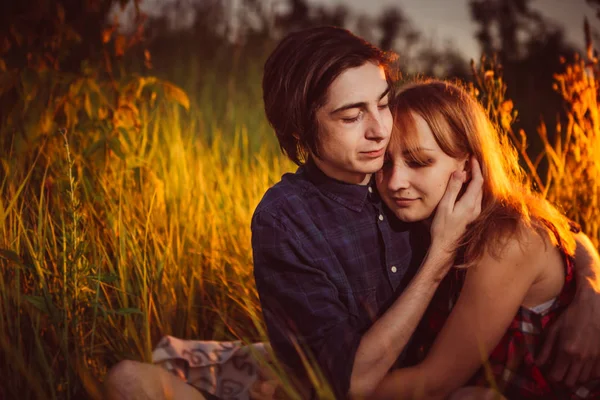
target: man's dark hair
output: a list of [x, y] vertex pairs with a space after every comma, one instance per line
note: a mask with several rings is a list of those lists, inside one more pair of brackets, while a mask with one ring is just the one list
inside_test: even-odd
[[396, 78], [392, 68], [394, 56], [381, 50], [375, 46], [345, 29], [329, 26], [323, 26], [304, 30], [289, 34], [280, 42], [265, 63], [262, 87], [266, 116], [276, 133], [281, 149], [291, 160], [300, 165], [306, 160], [310, 151], [318, 156], [318, 131], [316, 112], [325, 103], [328, 88], [337, 77], [347, 69], [359, 67], [368, 62], [383, 66], [391, 89]]

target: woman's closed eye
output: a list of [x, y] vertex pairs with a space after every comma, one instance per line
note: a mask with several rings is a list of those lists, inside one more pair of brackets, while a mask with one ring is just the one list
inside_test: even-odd
[[409, 168], [421, 168], [429, 166], [433, 164], [434, 160], [430, 158], [426, 158], [428, 159], [412, 159], [404, 161]]

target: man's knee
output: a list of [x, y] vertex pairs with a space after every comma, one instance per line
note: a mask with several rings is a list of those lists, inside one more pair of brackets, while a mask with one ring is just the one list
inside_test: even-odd
[[106, 376], [104, 384], [105, 398], [108, 400], [119, 400], [143, 398], [143, 368], [144, 364], [136, 361], [127, 360], [123, 360], [110, 369]]

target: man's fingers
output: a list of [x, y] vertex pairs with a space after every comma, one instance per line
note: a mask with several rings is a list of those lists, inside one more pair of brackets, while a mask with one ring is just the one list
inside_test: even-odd
[[600, 360], [598, 360], [595, 364], [592, 373], [592, 378], [600, 378]]
[[590, 360], [585, 363], [583, 367], [579, 376], [578, 382], [580, 383], [584, 383], [590, 381], [591, 379], [592, 373], [592, 369], [593, 371], [595, 365], [595, 361], [594, 360]]
[[566, 376], [564, 383], [569, 387], [573, 387], [576, 384], [581, 373], [584, 365], [583, 362], [579, 361], [578, 362], [574, 362], [570, 364], [570, 367], [568, 371], [565, 376]]
[[565, 354], [560, 353], [557, 358], [553, 365], [550, 373], [550, 377], [557, 382], [563, 381], [565, 378], [570, 365], [569, 359]]
[[550, 328], [548, 331], [547, 336], [545, 340], [542, 348], [539, 354], [536, 359], [536, 364], [541, 365], [547, 363], [550, 358], [553, 349], [558, 335], [558, 330], [557, 328], [560, 321], [556, 321]]

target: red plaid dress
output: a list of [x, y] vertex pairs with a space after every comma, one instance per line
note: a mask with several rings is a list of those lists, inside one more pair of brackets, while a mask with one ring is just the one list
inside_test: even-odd
[[[493, 383], [509, 400], [526, 399], [600, 399], [600, 381], [597, 380], [572, 389], [548, 379], [544, 367], [538, 367], [535, 362], [535, 357], [541, 349], [545, 332], [572, 300], [575, 291], [574, 262], [572, 258], [565, 256], [565, 283], [562, 291], [550, 307], [540, 313], [521, 307], [502, 339], [492, 352], [487, 363], [469, 381], [468, 385], [489, 386]], [[444, 323], [457, 299], [466, 274], [466, 269], [454, 269], [446, 278], [441, 285], [429, 308], [417, 335], [420, 342], [418, 358], [422, 358], [431, 346]]]

